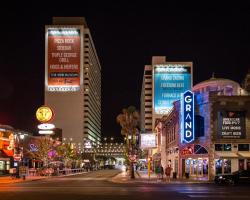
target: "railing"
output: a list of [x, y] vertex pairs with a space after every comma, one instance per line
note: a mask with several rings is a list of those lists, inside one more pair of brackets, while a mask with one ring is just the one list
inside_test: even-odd
[[28, 171], [27, 176], [61, 176], [65, 175], [78, 174], [82, 173], [87, 172], [87, 170], [83, 168], [72, 169], [68, 169], [66, 168], [62, 170], [55, 170], [51, 168], [46, 168], [48, 169], [44, 169], [40, 171], [38, 170], [40, 169], [29, 169], [28, 168], [27, 173]]
[[78, 174], [81, 173], [86, 172], [86, 169], [82, 168], [78, 168], [76, 169], [69, 169], [57, 170], [57, 176], [66, 175], [74, 174]]

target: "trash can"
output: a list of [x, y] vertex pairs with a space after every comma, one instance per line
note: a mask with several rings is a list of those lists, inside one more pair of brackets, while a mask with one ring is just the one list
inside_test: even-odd
[[187, 179], [189, 178], [189, 173], [185, 173], [186, 180]]
[[173, 179], [177, 179], [177, 172], [173, 172]]

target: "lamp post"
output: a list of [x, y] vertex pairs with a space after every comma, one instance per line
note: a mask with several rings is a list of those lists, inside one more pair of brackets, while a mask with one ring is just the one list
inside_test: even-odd
[[[14, 155], [15, 153], [14, 158], [15, 159], [17, 159], [17, 163], [18, 163], [17, 167], [17, 171], [16, 176], [18, 178], [20, 178], [20, 167], [23, 166], [23, 141], [25, 137], [25, 134], [19, 133], [18, 133], [15, 138], [16, 140], [16, 145], [17, 145]], [[25, 179], [25, 175], [24, 174], [23, 179]]]

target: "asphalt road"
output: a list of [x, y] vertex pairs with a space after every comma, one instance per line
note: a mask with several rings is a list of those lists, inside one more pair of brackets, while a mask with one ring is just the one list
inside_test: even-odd
[[174, 184], [138, 183], [128, 183], [120, 184], [111, 182], [111, 177], [115, 176], [120, 171], [116, 170], [104, 170], [100, 171], [92, 172], [86, 174], [67, 177], [53, 178], [42, 180], [11, 184], [0, 184], [0, 200], [77, 200], [104, 200], [108, 199], [125, 200], [162, 200], [171, 199], [175, 200], [182, 199], [180, 200], [189, 199], [228, 199], [250, 199], [250, 185], [232, 186], [218, 186], [211, 183], [207, 184], [203, 183], [199, 184]]

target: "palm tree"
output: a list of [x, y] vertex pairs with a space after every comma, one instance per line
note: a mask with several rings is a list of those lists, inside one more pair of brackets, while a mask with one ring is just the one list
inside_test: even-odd
[[[136, 135], [139, 131], [138, 130], [139, 121], [140, 117], [139, 113], [134, 106], [130, 106], [127, 108], [123, 109], [121, 114], [118, 115], [116, 119], [119, 124], [120, 124], [121, 128], [121, 133], [124, 137], [125, 136], [127, 147], [127, 155], [135, 154], [135, 147], [134, 149], [136, 142]], [[130, 166], [131, 168], [131, 178], [134, 178], [134, 171], [133, 164], [132, 161]]]

